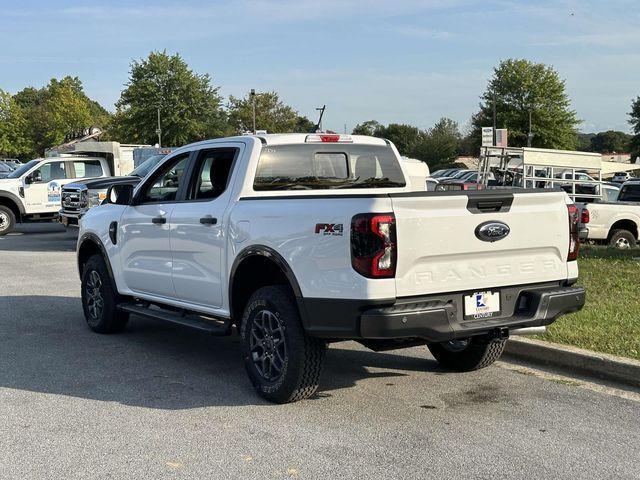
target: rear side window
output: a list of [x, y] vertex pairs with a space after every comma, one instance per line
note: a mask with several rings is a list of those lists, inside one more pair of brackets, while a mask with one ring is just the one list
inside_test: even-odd
[[196, 176], [190, 187], [187, 199], [192, 200], [200, 200], [213, 199], [219, 196], [226, 190], [228, 183], [234, 159], [235, 159], [239, 150], [235, 148], [220, 148], [216, 149], [203, 151], [199, 154], [197, 165]]
[[621, 188], [618, 198], [618, 201], [629, 201], [636, 202], [640, 201], [640, 185], [626, 185]]
[[310, 144], [265, 146], [261, 153], [254, 183], [254, 190], [260, 191], [269, 190], [306, 190], [315, 189], [404, 187], [406, 183], [399, 163], [391, 148], [384, 146], [341, 144], [324, 145]]
[[97, 160], [83, 160], [81, 161], [74, 161], [73, 164], [75, 172], [75, 178], [84, 178], [99, 177], [103, 175], [103, 171], [100, 162]]

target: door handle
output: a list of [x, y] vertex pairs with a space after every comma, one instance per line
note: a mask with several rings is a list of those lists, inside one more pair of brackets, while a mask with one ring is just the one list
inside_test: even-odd
[[161, 216], [157, 216], [159, 217], [153, 217], [152, 219], [152, 223], [155, 224], [165, 224], [166, 222], [166, 218]]
[[206, 216], [199, 219], [200, 223], [204, 225], [213, 225], [217, 224], [217, 218], [215, 218], [210, 216]]

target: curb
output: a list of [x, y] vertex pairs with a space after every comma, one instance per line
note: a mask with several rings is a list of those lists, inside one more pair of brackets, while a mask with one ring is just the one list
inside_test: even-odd
[[510, 338], [506, 343], [504, 353], [512, 357], [570, 370], [607, 380], [613, 381], [636, 387], [640, 387], [640, 361], [578, 348], [539, 340], [520, 338]]

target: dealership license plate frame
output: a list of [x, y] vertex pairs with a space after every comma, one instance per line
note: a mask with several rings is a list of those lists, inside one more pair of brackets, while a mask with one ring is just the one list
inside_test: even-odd
[[483, 291], [477, 291], [463, 295], [464, 316], [465, 320], [474, 320], [492, 318], [501, 314], [501, 298], [500, 291], [485, 290]]

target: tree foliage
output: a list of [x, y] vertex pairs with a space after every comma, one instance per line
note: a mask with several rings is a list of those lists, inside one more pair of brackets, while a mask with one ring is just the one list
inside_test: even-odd
[[132, 62], [129, 79], [116, 105], [116, 112], [110, 127], [110, 134], [121, 142], [142, 143], [157, 143], [157, 116], [160, 109], [162, 140], [163, 145], [179, 145], [208, 138], [223, 136], [228, 133], [221, 98], [218, 92], [219, 88], [213, 86], [211, 77], [207, 74], [198, 74], [193, 72], [178, 54], [170, 56], [165, 52], [153, 52], [145, 59]]
[[0, 157], [19, 158], [29, 154], [32, 149], [30, 140], [26, 134], [27, 122], [22, 109], [10, 94], [0, 89]]
[[631, 110], [629, 114], [629, 122], [632, 127], [632, 131], [634, 135], [630, 141], [630, 150], [632, 157], [632, 161], [635, 161], [636, 158], [640, 157], [640, 96], [632, 101]]
[[624, 132], [609, 130], [604, 132], [600, 132], [592, 136], [590, 140], [590, 146], [589, 150], [594, 152], [605, 153], [618, 152], [616, 153], [628, 152], [632, 136]]
[[[301, 115], [295, 110], [281, 101], [277, 93], [273, 92], [255, 93], [256, 130], [265, 130], [269, 133], [280, 133], [295, 132], [304, 133], [314, 131], [315, 125], [311, 120]], [[228, 116], [231, 129], [236, 133], [253, 132], [253, 105], [254, 99], [249, 92], [245, 97], [241, 98], [230, 96], [228, 107]]]
[[352, 134], [369, 135], [387, 139], [394, 143], [400, 154], [427, 162], [432, 170], [453, 164], [459, 152], [462, 138], [457, 123], [449, 118], [443, 118], [428, 130], [421, 130], [416, 127], [405, 124], [391, 124], [385, 126], [374, 120], [370, 120], [357, 125], [353, 130]]
[[502, 62], [494, 69], [494, 73], [485, 92], [481, 98], [480, 111], [472, 117], [473, 128], [472, 134], [478, 148], [480, 144], [481, 127], [492, 125], [492, 104], [496, 101], [496, 110], [497, 128], [508, 128], [509, 146], [526, 146], [530, 111], [532, 122], [532, 130], [534, 134], [532, 145], [536, 147], [562, 149], [575, 149], [577, 145], [577, 133], [576, 128], [579, 123], [575, 113], [570, 107], [570, 101], [565, 89], [565, 83], [551, 66], [522, 59], [509, 59]]
[[13, 96], [13, 103], [17, 106], [16, 110], [21, 118], [20, 124], [21, 140], [16, 140], [17, 144], [16, 150], [22, 152], [17, 156], [21, 159], [43, 155], [45, 149], [61, 143], [69, 133], [94, 125], [103, 127], [108, 123], [110, 114], [96, 102], [86, 96], [80, 78], [67, 76], [61, 79], [51, 79], [48, 85], [40, 89], [32, 87], [27, 87]]

